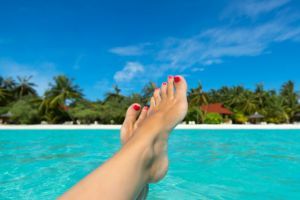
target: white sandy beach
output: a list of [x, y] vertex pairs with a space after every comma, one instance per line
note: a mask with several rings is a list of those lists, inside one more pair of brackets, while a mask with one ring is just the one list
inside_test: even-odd
[[[259, 125], [254, 125], [250, 124], [246, 125], [234, 125], [230, 124], [210, 125], [206, 124], [190, 125], [183, 125], [181, 124], [176, 127], [176, 129], [187, 129], [187, 130], [191, 129], [198, 130], [196, 129], [202, 130], [200, 129], [219, 130], [233, 130], [231, 129], [237, 130], [242, 129], [265, 130], [300, 130], [300, 124], [283, 124], [277, 125], [273, 124]], [[121, 125], [0, 125], [0, 130], [80, 130], [84, 129], [89, 130], [116, 130], [120, 129]]]

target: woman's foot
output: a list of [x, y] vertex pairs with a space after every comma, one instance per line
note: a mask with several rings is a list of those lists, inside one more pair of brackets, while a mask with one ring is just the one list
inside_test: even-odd
[[[136, 142], [147, 141], [149, 147], [146, 160], [148, 161], [147, 167], [148, 175], [148, 182], [156, 182], [162, 179], [166, 174], [168, 167], [167, 144], [169, 133], [176, 125], [182, 121], [186, 114], [188, 105], [186, 96], [187, 86], [185, 79], [181, 76], [168, 76], [168, 82], [163, 83], [160, 89], [156, 89], [150, 103], [150, 107], [146, 113], [143, 109], [139, 118], [137, 118], [139, 112], [135, 112], [130, 108], [127, 112], [125, 120], [121, 130], [121, 138], [123, 145], [127, 138], [135, 138]], [[139, 104], [134, 104], [132, 108], [140, 109]], [[146, 134], [150, 132], [152, 134]]]
[[166, 128], [170, 130], [174, 128], [177, 124], [183, 120], [186, 114], [188, 105], [187, 102], [187, 84], [185, 80], [182, 76], [169, 76], [167, 82], [162, 83], [161, 88], [156, 88], [150, 101], [150, 106], [148, 116], [159, 113], [160, 115], [162, 114], [166, 120], [165, 123], [167, 125]]
[[121, 128], [120, 135], [120, 137], [122, 145], [123, 145], [133, 136], [134, 132], [141, 124], [145, 119], [147, 115], [148, 109], [147, 105], [143, 107], [142, 110], [140, 105], [136, 103], [134, 103], [128, 108], [125, 117], [125, 119]]
[[[141, 109], [141, 107], [139, 104], [135, 103], [136, 104], [132, 104], [127, 110], [126, 114], [125, 119], [121, 128], [120, 134], [121, 144], [124, 145], [128, 142], [133, 135], [135, 130], [140, 126], [147, 116], [148, 108], [149, 107], [145, 106]], [[149, 187], [150, 186], [146, 185], [139, 194], [137, 198], [135, 199], [139, 200], [143, 200], [146, 199], [149, 189]]]
[[[137, 120], [138, 112], [129, 111], [121, 131], [121, 138], [124, 145], [115, 155], [88, 175], [62, 196], [61, 199], [136, 199], [144, 188], [148, 183], [158, 181], [164, 177], [167, 171], [168, 166], [167, 147], [167, 142], [170, 131], [185, 117], [187, 110], [187, 103], [186, 94], [187, 86], [183, 77], [178, 76], [168, 78], [168, 83], [162, 85], [161, 89], [155, 91], [154, 96], [151, 101], [151, 105], [148, 111], [141, 114], [140, 118]], [[137, 111], [141, 109], [140, 105], [132, 106]]]

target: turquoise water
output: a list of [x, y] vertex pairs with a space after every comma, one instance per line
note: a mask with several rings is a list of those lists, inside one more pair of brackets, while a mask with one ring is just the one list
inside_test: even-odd
[[[165, 179], [159, 183], [151, 186], [149, 199], [191, 200], [198, 199], [300, 199], [300, 130], [287, 131], [235, 130], [218, 131], [208, 130], [192, 130], [187, 131], [177, 130], [171, 135], [169, 152], [170, 158], [170, 167], [169, 172]], [[0, 131], [0, 199], [54, 199], [116, 152], [119, 148], [119, 140], [118, 131], [81, 130], [73, 131], [36, 131]]]

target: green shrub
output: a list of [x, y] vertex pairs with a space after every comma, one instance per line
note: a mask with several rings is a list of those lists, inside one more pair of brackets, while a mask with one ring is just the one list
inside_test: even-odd
[[26, 98], [19, 100], [13, 104], [9, 111], [12, 113], [11, 121], [14, 123], [19, 124], [35, 124], [40, 123], [40, 118], [38, 109], [31, 100], [32, 99]]
[[194, 107], [189, 107], [187, 114], [185, 118], [185, 121], [195, 121], [197, 123], [203, 123], [203, 112], [199, 109], [201, 108], [197, 107], [193, 106]]
[[233, 118], [235, 123], [240, 124], [245, 124], [248, 120], [248, 118], [242, 113], [237, 113], [235, 114], [234, 114]]
[[207, 124], [219, 124], [223, 122], [223, 119], [221, 115], [217, 113], [209, 113], [205, 116], [204, 123]]
[[268, 123], [272, 123], [276, 124], [285, 123], [286, 122], [286, 118], [283, 116], [278, 116], [274, 117], [267, 117], [266, 120]]
[[88, 109], [84, 109], [86, 110], [77, 110], [72, 112], [72, 111], [70, 112], [72, 117], [72, 119], [77, 119], [81, 121], [82, 123], [86, 123], [88, 124], [92, 123], [98, 119], [99, 117], [99, 112], [98, 112], [94, 110]]
[[4, 114], [8, 112], [9, 112], [9, 107], [7, 106], [3, 107], [0, 107], [0, 115]]

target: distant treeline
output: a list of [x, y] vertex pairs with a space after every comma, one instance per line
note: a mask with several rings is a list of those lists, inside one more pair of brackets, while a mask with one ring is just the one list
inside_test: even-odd
[[[61, 75], [53, 78], [53, 82], [45, 92], [43, 96], [38, 96], [35, 88], [37, 85], [31, 81], [31, 77], [17, 77], [16, 80], [10, 77], [0, 77], [0, 116], [1, 122], [17, 124], [38, 124], [44, 121], [51, 124], [59, 124], [68, 121], [87, 123], [93, 123], [96, 121], [100, 124], [119, 124], [123, 122], [125, 113], [128, 106], [135, 102], [146, 105], [156, 86], [152, 81], [145, 85], [141, 93], [134, 93], [128, 96], [122, 95], [121, 90], [115, 85], [114, 91], [106, 94], [104, 100], [92, 101], [85, 99], [81, 89], [70, 78]], [[300, 111], [299, 94], [295, 88], [295, 84], [291, 81], [288, 81], [281, 86], [280, 91], [270, 90], [265, 90], [262, 84], [258, 84], [254, 90], [247, 89], [242, 86], [229, 87], [225, 86], [215, 90], [203, 91], [201, 83], [195, 88], [191, 88], [188, 93], [189, 109], [185, 120], [200, 123], [219, 123], [223, 120], [227, 120], [216, 114], [212, 115], [206, 113], [201, 110], [199, 106], [214, 103], [223, 103], [223, 105], [235, 113], [229, 118], [235, 123], [244, 123], [248, 121], [248, 116], [256, 112], [265, 116], [264, 121], [271, 123], [292, 123], [297, 119], [297, 115]], [[215, 117], [220, 120], [211, 119]]]

